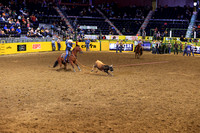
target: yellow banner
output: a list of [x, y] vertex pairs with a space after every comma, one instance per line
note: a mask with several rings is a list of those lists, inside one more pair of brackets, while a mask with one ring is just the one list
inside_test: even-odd
[[[90, 42], [89, 46], [89, 50], [92, 51], [100, 51], [100, 43], [98, 42]], [[79, 44], [81, 48], [83, 51], [86, 51], [86, 46], [85, 42], [78, 42], [78, 46]]]
[[126, 36], [119, 36], [119, 40], [125, 40]]

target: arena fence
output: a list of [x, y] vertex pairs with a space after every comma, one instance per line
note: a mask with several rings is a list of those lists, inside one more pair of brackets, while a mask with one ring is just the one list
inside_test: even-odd
[[[9, 54], [24, 53], [35, 52], [48, 51], [52, 51], [52, 46], [51, 41], [47, 40], [35, 42], [24, 42], [8, 43], [7, 44], [5, 40], [0, 40], [0, 54], [2, 55]], [[95, 42], [91, 42], [90, 45], [90, 51], [108, 51], [115, 52], [116, 50], [116, 41], [118, 40], [102, 40], [98, 41], [98, 40]], [[175, 37], [169, 38], [171, 37], [165, 37], [162, 41], [161, 44], [166, 46], [169, 43], [173, 44], [172, 45], [172, 52], [173, 50], [173, 45], [176, 41], [178, 44], [182, 43], [183, 45], [183, 50], [185, 46], [186, 45], [191, 44], [195, 45], [196, 46], [200, 46], [200, 39], [196, 39], [196, 42], [191, 41], [193, 40], [187, 42], [187, 44], [185, 42], [181, 42], [180, 39], [180, 38]], [[133, 52], [134, 50], [134, 40], [128, 40], [123, 38], [125, 37], [120, 37], [120, 39], [124, 39], [123, 43], [124, 45], [123, 52]], [[151, 44], [153, 40], [153, 38], [152, 36], [148, 36], [142, 41], [144, 41], [146, 45], [144, 45], [145, 49], [150, 50], [151, 50]], [[84, 51], [86, 51], [86, 47], [85, 42], [78, 42], [78, 43]], [[61, 44], [61, 49], [59, 50], [65, 50], [66, 46], [64, 41], [62, 41]], [[143, 39], [141, 38], [143, 37], [139, 36], [134, 39]], [[57, 42], [56, 45], [56, 50], [58, 50], [57, 46]], [[157, 40], [157, 41], [161, 41], [162, 40]]]

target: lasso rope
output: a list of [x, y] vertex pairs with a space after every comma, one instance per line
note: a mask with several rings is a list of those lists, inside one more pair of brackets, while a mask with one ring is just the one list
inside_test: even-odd
[[80, 61], [76, 60], [78, 64], [79, 64], [83, 67], [91, 70], [91, 68], [82, 64]]
[[168, 63], [168, 61], [162, 61], [158, 62], [150, 62], [144, 63], [134, 64], [130, 64], [122, 65], [112, 66], [116, 68], [117, 67], [124, 67], [137, 66], [146, 65], [155, 64]]
[[[121, 65], [113, 66], [113, 68], [122, 67], [126, 67], [135, 66], [148, 65], [153, 64], [157, 64], [168, 63], [168, 61], [162, 61], [158, 62], [151, 62], [143, 63], [135, 64], [131, 64]], [[82, 64], [83, 63], [79, 63], [81, 62], [77, 60], [78, 63], [85, 68], [92, 70], [91, 69], [91, 68]]]

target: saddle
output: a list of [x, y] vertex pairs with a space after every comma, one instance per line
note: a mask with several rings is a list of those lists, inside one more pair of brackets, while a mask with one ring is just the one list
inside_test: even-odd
[[[67, 57], [66, 63], [69, 63], [69, 56], [71, 56], [71, 52], [70, 51]], [[66, 54], [64, 53], [62, 53], [61, 58], [63, 58], [64, 59]], [[64, 62], [63, 61], [63, 63], [64, 63]]]

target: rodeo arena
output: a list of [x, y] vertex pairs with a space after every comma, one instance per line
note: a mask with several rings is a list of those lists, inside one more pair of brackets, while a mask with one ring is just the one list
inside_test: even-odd
[[78, 0], [0, 0], [0, 133], [200, 133], [200, 79], [200, 31], [200, 7], [199, 0]]

